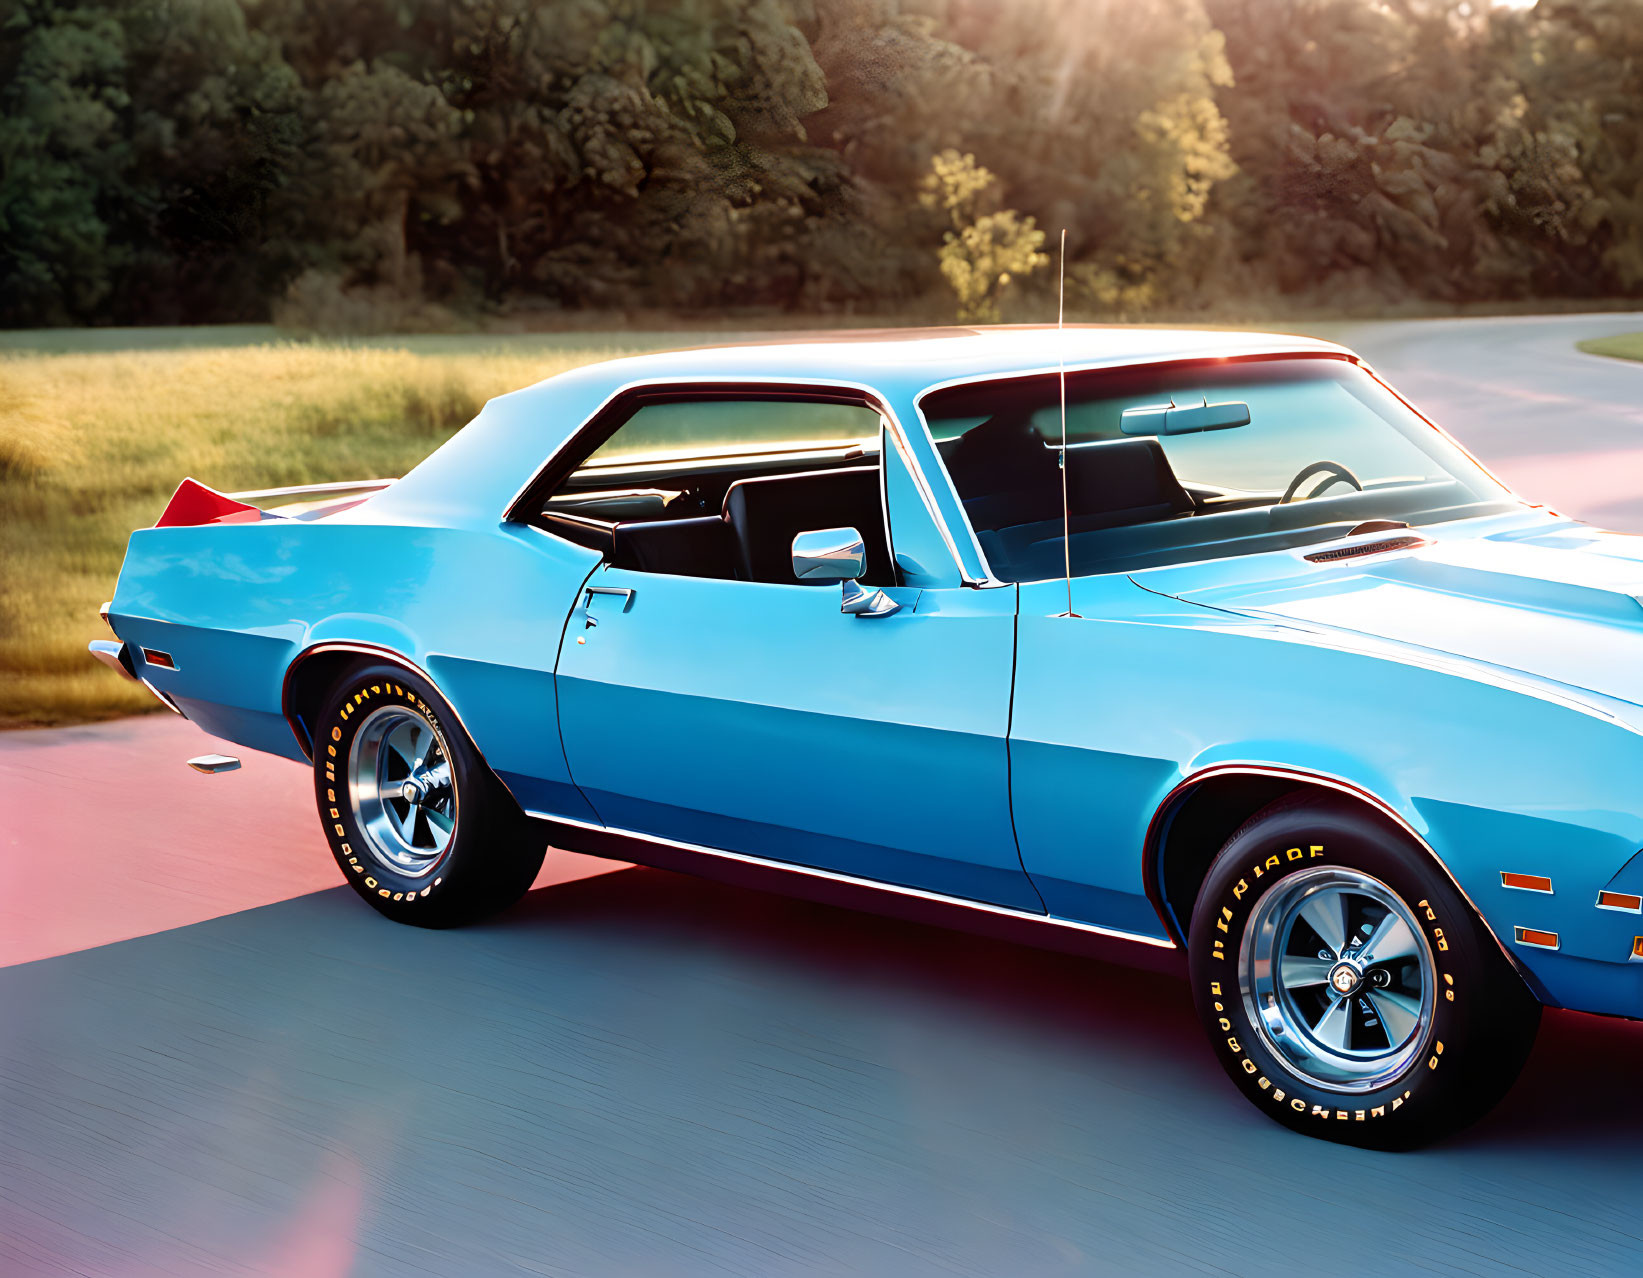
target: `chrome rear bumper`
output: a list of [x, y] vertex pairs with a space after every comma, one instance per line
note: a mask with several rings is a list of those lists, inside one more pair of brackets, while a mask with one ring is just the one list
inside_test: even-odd
[[125, 644], [117, 640], [94, 640], [89, 643], [88, 650], [93, 657], [126, 679], [135, 682], [139, 681], [133, 666]]
[[90, 641], [88, 648], [89, 654], [124, 678], [141, 684], [168, 709], [183, 717], [187, 717], [173, 698], [157, 687], [147, 678], [137, 673], [127, 644], [119, 639]]

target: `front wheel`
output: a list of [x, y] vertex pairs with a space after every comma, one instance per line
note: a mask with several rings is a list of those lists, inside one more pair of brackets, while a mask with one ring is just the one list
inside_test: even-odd
[[1426, 854], [1388, 826], [1336, 801], [1308, 796], [1279, 800], [1233, 835], [1212, 866], [1193, 912], [1188, 952], [1195, 1003], [1221, 1064], [1247, 1097], [1276, 1120], [1305, 1134], [1383, 1150], [1414, 1147], [1456, 1131], [1492, 1107], [1516, 1078], [1534, 1040], [1541, 1010], [1473, 911]]
[[542, 863], [546, 844], [488, 768], [439, 694], [420, 677], [393, 665], [373, 664], [348, 670], [332, 687], [317, 718], [314, 751], [316, 799], [329, 844], [350, 886], [379, 912], [396, 921], [431, 927], [447, 927], [469, 922], [512, 904], [528, 889]]

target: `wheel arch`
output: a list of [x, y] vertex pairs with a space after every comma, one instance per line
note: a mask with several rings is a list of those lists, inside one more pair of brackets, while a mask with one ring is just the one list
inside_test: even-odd
[[1166, 795], [1151, 819], [1143, 851], [1143, 876], [1148, 896], [1172, 937], [1184, 949], [1193, 906], [1213, 860], [1237, 829], [1267, 805], [1286, 795], [1309, 792], [1347, 803], [1375, 822], [1409, 840], [1446, 876], [1517, 973], [1534, 990], [1535, 984], [1431, 844], [1392, 804], [1368, 789], [1333, 776], [1290, 767], [1239, 763], [1210, 766], [1186, 777]]
[[[287, 666], [282, 684], [281, 711], [305, 757], [312, 761], [312, 734], [304, 717], [312, 718], [318, 700], [347, 667], [355, 664], [376, 661], [398, 665], [416, 675], [436, 690], [449, 706], [451, 699], [424, 667], [395, 649], [373, 643], [354, 641], [320, 641], [301, 651]], [[452, 706], [452, 711], [470, 742], [474, 739]]]

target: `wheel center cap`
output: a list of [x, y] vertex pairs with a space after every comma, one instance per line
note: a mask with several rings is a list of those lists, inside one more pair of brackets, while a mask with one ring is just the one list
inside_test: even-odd
[[1330, 971], [1329, 982], [1336, 993], [1342, 996], [1349, 996], [1361, 985], [1363, 978], [1361, 973], [1353, 964], [1343, 961], [1336, 964]]
[[414, 805], [420, 805], [425, 795], [425, 789], [423, 785], [414, 779], [408, 779], [402, 784], [401, 795], [404, 801]]

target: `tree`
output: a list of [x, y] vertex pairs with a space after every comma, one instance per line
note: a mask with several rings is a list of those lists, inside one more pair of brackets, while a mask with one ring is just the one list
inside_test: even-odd
[[1050, 261], [1041, 250], [1045, 237], [1031, 217], [1023, 217], [1014, 210], [978, 211], [997, 185], [993, 174], [976, 164], [974, 156], [948, 150], [933, 158], [931, 170], [921, 184], [921, 204], [944, 215], [951, 222], [938, 257], [942, 274], [957, 296], [959, 322], [999, 323], [1001, 319], [1000, 296], [1015, 278], [1023, 278]]
[[363, 282], [384, 284], [402, 293], [408, 292], [413, 265], [414, 230], [421, 222], [452, 222], [461, 214], [460, 193], [472, 170], [462, 134], [463, 118], [436, 87], [416, 80], [384, 60], [368, 65], [357, 61], [326, 82], [311, 99], [313, 132], [304, 174], [309, 211], [325, 220], [313, 232], [327, 236], [334, 259]]
[[286, 190], [304, 145], [302, 85], [272, 38], [251, 25], [241, 0], [129, 0], [117, 10], [128, 48], [126, 82], [130, 105], [123, 121], [131, 161], [124, 180], [128, 194], [109, 215], [114, 235], [130, 249], [111, 310], [116, 322], [195, 323], [265, 315], [268, 299], [300, 261]]
[[1230, 78], [1219, 41], [1198, 0], [1161, 0], [1141, 6], [1125, 0], [1022, 0], [1006, 7], [986, 0], [952, 0], [932, 6], [885, 0], [818, 0], [817, 58], [827, 73], [835, 104], [816, 118], [813, 131], [839, 148], [863, 178], [904, 191], [945, 148], [974, 153], [998, 178], [1001, 202], [1068, 230], [1069, 278], [1088, 304], [1110, 304], [1117, 293], [1158, 303], [1190, 292], [1190, 262], [1206, 239], [1201, 222], [1210, 191], [1232, 173], [1224, 122], [1213, 95]]
[[129, 103], [125, 88], [125, 40], [118, 23], [101, 6], [60, 6], [49, 0], [25, 0], [0, 11], [0, 323], [67, 323], [90, 318], [107, 299], [119, 267], [123, 247], [111, 242], [105, 212], [109, 193], [122, 182], [128, 158], [119, 119]]
[[[889, 313], [943, 309], [956, 288], [966, 314], [997, 312], [999, 275], [1011, 275], [1014, 307], [1052, 307], [1032, 261], [1039, 229], [1066, 230], [1070, 303], [1121, 317], [1190, 309], [1367, 308], [1524, 297], [1609, 295], [1643, 286], [1643, 0], [1543, 0], [1528, 11], [1466, 0], [693, 0], [0, 0], [0, 324], [260, 319], [296, 284], [287, 313], [367, 327], [450, 322], [452, 314], [539, 308], [742, 307]], [[990, 175], [968, 214], [919, 201], [950, 152]]]
[[280, 266], [269, 251], [268, 210], [297, 144], [297, 83], [268, 39], [249, 28], [237, 0], [131, 0], [63, 6], [47, 0], [22, 0], [0, 13], [0, 323], [192, 322], [266, 314], [267, 295], [279, 280]]
[[1556, 284], [1593, 292], [1592, 282], [1633, 292], [1643, 285], [1643, 7], [1634, 0], [1551, 0], [1516, 18], [1512, 38], [1496, 55], [1509, 68], [1519, 89], [1510, 130], [1502, 130], [1501, 158], [1509, 176], [1512, 201], [1532, 225], [1574, 249], [1573, 270]]

